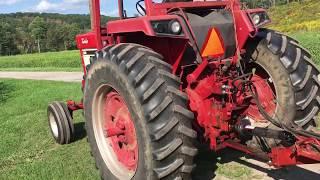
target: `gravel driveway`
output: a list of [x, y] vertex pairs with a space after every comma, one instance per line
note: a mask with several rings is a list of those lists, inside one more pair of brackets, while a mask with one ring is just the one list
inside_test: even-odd
[[0, 78], [20, 79], [37, 80], [50, 80], [54, 81], [73, 82], [81, 82], [83, 75], [83, 73], [81, 72], [0, 72]]

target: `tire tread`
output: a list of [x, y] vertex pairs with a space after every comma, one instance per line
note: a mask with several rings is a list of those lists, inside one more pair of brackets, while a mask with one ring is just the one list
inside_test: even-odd
[[[291, 61], [291, 65], [287, 66], [283, 63], [284, 66], [287, 70], [290, 75], [291, 80], [294, 87], [295, 96], [296, 100], [296, 108], [297, 110], [296, 117], [293, 121], [300, 126], [307, 129], [309, 125], [316, 124], [313, 122], [319, 111], [319, 100], [320, 94], [319, 87], [320, 89], [320, 84], [318, 76], [320, 72], [315, 64], [311, 59], [310, 52], [299, 44], [299, 42], [290, 37], [284, 35], [278, 32], [266, 29], [261, 30], [266, 34], [265, 38], [268, 43], [268, 49], [275, 54], [280, 56], [281, 63], [286, 58]], [[295, 52], [294, 59], [287, 56], [289, 52]]]

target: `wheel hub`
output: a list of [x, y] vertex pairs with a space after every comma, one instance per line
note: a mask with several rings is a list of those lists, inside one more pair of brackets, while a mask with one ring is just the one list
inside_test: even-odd
[[[260, 72], [262, 73], [257, 73], [253, 76], [251, 80], [255, 89], [256, 93], [261, 104], [265, 111], [271, 116], [275, 115], [277, 105], [276, 100], [275, 89], [274, 91], [273, 83], [270, 77], [266, 73]], [[261, 122], [267, 122], [267, 120], [262, 116], [254, 99], [252, 99], [249, 107], [247, 110], [247, 114], [248, 116], [256, 121]]]
[[112, 91], [106, 95], [105, 99], [104, 114], [104, 124], [103, 129], [104, 127], [106, 141], [110, 144], [119, 162], [126, 168], [130, 171], [134, 171], [137, 169], [138, 159], [138, 147], [136, 133], [135, 129], [134, 124], [130, 116], [130, 113], [122, 97], [116, 92]]
[[57, 123], [54, 118], [54, 115], [51, 113], [49, 113], [49, 121], [52, 132], [54, 137], [57, 138], [59, 137], [59, 132]]

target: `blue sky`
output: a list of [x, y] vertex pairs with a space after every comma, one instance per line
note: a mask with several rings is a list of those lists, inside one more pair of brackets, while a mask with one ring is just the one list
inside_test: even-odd
[[[0, 13], [26, 12], [44, 12], [53, 13], [74, 14], [88, 14], [89, 11], [88, 6], [88, 0], [0, 0]], [[117, 0], [101, 0], [101, 4], [102, 14], [112, 16], [116, 16], [118, 12], [117, 9]], [[126, 4], [125, 8], [126, 8], [129, 14], [135, 13], [135, 0], [124, 0], [124, 4]]]

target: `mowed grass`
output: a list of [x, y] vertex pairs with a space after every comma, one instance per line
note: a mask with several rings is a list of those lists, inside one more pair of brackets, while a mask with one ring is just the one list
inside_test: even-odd
[[[305, 47], [312, 55], [313, 57], [313, 61], [318, 65], [319, 68], [320, 62], [320, 31], [318, 32], [302, 32], [290, 33], [289, 35], [298, 40], [304, 48]], [[320, 5], [320, 2], [319, 3]]]
[[68, 99], [80, 100], [81, 96], [80, 84], [74, 83], [67, 83], [40, 81], [0, 80], [0, 148], [0, 179], [10, 179], [14, 180], [19, 179], [42, 180], [47, 179], [99, 179], [98, 173], [94, 166], [94, 162], [90, 155], [89, 147], [85, 139], [83, 127], [83, 118], [80, 111], [75, 116], [76, 129], [79, 140], [69, 145], [60, 146], [55, 143], [51, 135], [48, 127], [46, 111], [48, 103], [54, 101], [64, 101]]
[[51, 52], [45, 53], [27, 54], [23, 55], [11, 56], [0, 56], [0, 71], [81, 71], [81, 60], [79, 51], [75, 50], [73, 51]]

